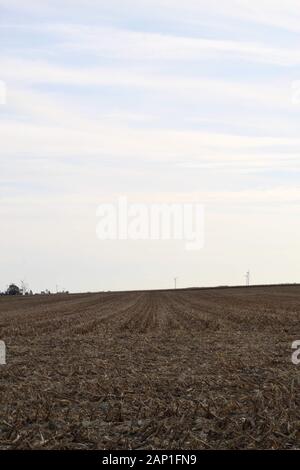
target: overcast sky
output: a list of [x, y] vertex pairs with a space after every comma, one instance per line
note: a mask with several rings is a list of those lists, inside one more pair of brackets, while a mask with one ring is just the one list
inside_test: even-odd
[[[111, 0], [0, 0], [0, 79], [6, 84], [7, 100], [0, 107], [0, 214], [1, 220], [0, 291], [9, 283], [25, 279], [33, 290], [54, 289], [56, 285], [74, 291], [172, 287], [176, 275], [180, 287], [245, 283], [244, 273], [249, 269], [254, 283], [300, 282], [300, 187], [299, 182], [300, 152], [300, 7], [299, 0]], [[181, 241], [99, 241], [96, 235], [96, 209], [103, 200], [112, 201], [121, 195], [137, 201], [183, 201], [192, 194], [205, 206], [205, 245], [202, 250], [189, 252]]]

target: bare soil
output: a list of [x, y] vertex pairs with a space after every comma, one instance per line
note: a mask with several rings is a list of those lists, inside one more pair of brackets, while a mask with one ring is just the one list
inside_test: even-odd
[[300, 338], [300, 286], [261, 287], [64, 295], [0, 298], [0, 338], [7, 344], [7, 365], [0, 366], [0, 449], [254, 449], [300, 448], [300, 367], [291, 363], [292, 342]]

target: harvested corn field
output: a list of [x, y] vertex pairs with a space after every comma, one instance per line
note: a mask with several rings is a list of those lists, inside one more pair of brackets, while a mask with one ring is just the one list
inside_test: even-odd
[[7, 348], [7, 364], [0, 366], [0, 449], [195, 449], [300, 448], [300, 368], [291, 362], [291, 343], [300, 338], [300, 286], [272, 286], [265, 287], [204, 289], [64, 295], [0, 298], [0, 339], [5, 341]]

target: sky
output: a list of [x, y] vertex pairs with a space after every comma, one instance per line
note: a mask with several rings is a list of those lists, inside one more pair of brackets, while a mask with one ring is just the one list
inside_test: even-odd
[[[0, 129], [0, 291], [10, 283], [25, 280], [33, 291], [63, 289], [74, 292], [112, 290], [170, 288], [177, 276], [177, 287], [244, 284], [246, 270], [251, 270], [251, 283], [300, 282], [300, 188], [299, 181], [300, 159], [300, 0], [256, 0], [109, 0], [0, 0]], [[104, 201], [113, 203], [121, 197], [143, 204], [182, 202], [192, 199], [204, 206], [204, 248], [189, 252], [181, 240], [100, 240], [97, 236], [97, 209]]]

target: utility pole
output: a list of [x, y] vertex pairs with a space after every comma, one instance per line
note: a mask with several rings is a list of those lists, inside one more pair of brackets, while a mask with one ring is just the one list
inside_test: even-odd
[[174, 280], [174, 288], [177, 289], [177, 279], [179, 278], [175, 277]]
[[246, 286], [249, 287], [250, 285], [250, 271], [248, 270], [245, 276], [246, 280]]

